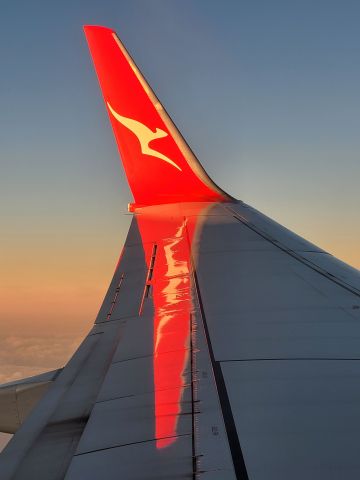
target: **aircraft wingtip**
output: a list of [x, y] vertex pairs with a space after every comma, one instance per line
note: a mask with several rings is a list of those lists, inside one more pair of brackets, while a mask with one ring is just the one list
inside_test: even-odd
[[108, 111], [121, 158], [136, 205], [149, 205], [190, 201], [228, 201], [230, 197], [218, 187], [208, 176], [165, 111], [149, 85], [120, 41], [113, 30], [105, 27], [85, 25], [85, 34]]
[[100, 25], [96, 25], [88, 24], [87, 25], [83, 25], [83, 29], [86, 35], [89, 32], [93, 31], [97, 31], [101, 30], [106, 31], [113, 33], [115, 33], [115, 30], [111, 29], [111, 28]]

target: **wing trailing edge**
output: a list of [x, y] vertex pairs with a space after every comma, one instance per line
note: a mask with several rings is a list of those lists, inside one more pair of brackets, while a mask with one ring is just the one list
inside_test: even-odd
[[117, 144], [127, 177], [136, 205], [150, 205], [192, 201], [221, 202], [234, 200], [211, 180], [189, 147], [114, 31], [100, 26], [85, 26], [84, 29], [114, 133]]

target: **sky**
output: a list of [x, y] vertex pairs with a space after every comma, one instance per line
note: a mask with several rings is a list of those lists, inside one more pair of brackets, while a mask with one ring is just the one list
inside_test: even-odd
[[94, 321], [115, 267], [131, 218], [126, 208], [131, 196], [118, 155], [82, 30], [83, 24], [101, 24], [115, 29], [209, 174], [222, 188], [353, 266], [360, 269], [360, 157], [360, 29], [360, 3], [352, 0], [306, 0], [300, 1], [232, 0], [63, 0], [59, 2], [40, 1], [0, 0], [0, 62], [0, 383], [62, 366], [68, 359]]

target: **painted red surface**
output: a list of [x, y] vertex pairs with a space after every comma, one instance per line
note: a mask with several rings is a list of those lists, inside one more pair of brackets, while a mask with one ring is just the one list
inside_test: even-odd
[[188, 201], [224, 201], [227, 197], [209, 183], [205, 183], [190, 166], [149, 97], [116, 40], [114, 31], [104, 27], [92, 26], [86, 26], [84, 29], [109, 115], [126, 173], [136, 204], [147, 205]]
[[[155, 108], [154, 100], [126, 55], [114, 32], [104, 27], [86, 26], [84, 29], [125, 170], [135, 201], [131, 211], [135, 211], [149, 273], [141, 309], [145, 302], [152, 302], [154, 312], [153, 321], [153, 361], [154, 379], [155, 435], [157, 448], [165, 448], [177, 440], [179, 419], [184, 409], [184, 392], [191, 390], [190, 355], [190, 344], [192, 301], [190, 250], [196, 230], [197, 215], [212, 202], [228, 201], [229, 197], [219, 189], [201, 170], [197, 161], [183, 149], [179, 149], [179, 138], [174, 139], [170, 131], [172, 124], [159, 113], [159, 104]], [[180, 212], [178, 202], [193, 202], [190, 223]], [[142, 213], [138, 206], [159, 205]], [[145, 299], [145, 292], [150, 293]]]
[[[154, 207], [153, 214], [138, 214], [137, 220], [143, 244], [147, 266], [150, 267], [154, 250], [156, 244], [156, 255], [151, 280], [147, 283], [151, 284], [151, 299], [153, 303], [154, 313], [153, 323], [154, 327], [154, 355], [153, 359], [154, 375], [155, 433], [157, 448], [164, 448], [176, 441], [178, 422], [183, 409], [183, 395], [186, 388], [190, 390], [191, 372], [190, 352], [191, 313], [193, 309], [191, 285], [192, 281], [190, 251], [194, 233], [189, 233], [187, 226], [187, 219], [180, 215], [176, 206], [168, 205], [164, 207]], [[201, 202], [198, 206], [198, 213], [205, 208]], [[196, 222], [195, 211], [191, 221]], [[196, 232], [193, 224], [190, 232]], [[160, 212], [156, 215], [157, 208], [161, 208]]]

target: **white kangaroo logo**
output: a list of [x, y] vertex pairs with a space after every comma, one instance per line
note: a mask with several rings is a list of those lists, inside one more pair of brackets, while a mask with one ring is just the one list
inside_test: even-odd
[[141, 152], [148, 155], [156, 157], [168, 163], [180, 171], [181, 169], [176, 163], [161, 153], [149, 147], [149, 143], [153, 140], [160, 138], [166, 137], [168, 133], [157, 127], [155, 133], [149, 128], [140, 122], [120, 115], [113, 109], [109, 102], [106, 103], [111, 113], [117, 121], [123, 125], [135, 134], [140, 142]]

